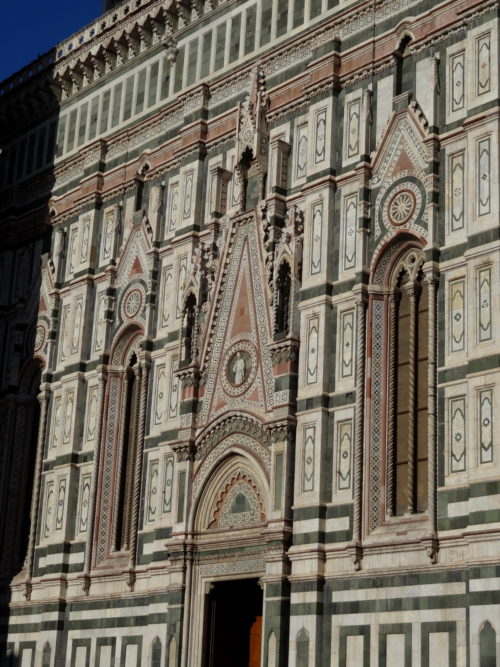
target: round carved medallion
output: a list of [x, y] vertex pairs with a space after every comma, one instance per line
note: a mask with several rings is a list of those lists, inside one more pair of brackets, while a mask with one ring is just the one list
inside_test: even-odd
[[224, 391], [231, 396], [237, 396], [242, 394], [249, 389], [255, 378], [257, 366], [257, 358], [255, 348], [250, 342], [243, 341], [234, 345], [228, 350], [224, 356], [224, 371], [222, 377]]
[[422, 188], [421, 184], [408, 179], [400, 179], [388, 187], [382, 198], [380, 213], [383, 226], [387, 229], [391, 227], [403, 227], [412, 228], [416, 224], [420, 224], [420, 220], [425, 207], [425, 193]]
[[389, 201], [388, 207], [389, 221], [394, 225], [398, 226], [403, 225], [411, 219], [415, 211], [416, 205], [416, 198], [414, 193], [408, 189], [403, 189], [393, 194]]
[[145, 296], [142, 286], [134, 285], [125, 295], [122, 301], [121, 310], [123, 319], [132, 319], [138, 317], [143, 307]]
[[34, 347], [34, 351], [37, 352], [42, 349], [45, 342], [46, 334], [45, 328], [41, 325], [37, 325], [36, 329]]

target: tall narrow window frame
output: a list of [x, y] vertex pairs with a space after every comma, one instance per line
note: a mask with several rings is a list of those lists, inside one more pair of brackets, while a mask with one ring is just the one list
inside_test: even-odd
[[[401, 230], [378, 253], [371, 271], [366, 317], [361, 300], [357, 319], [358, 329], [365, 340], [359, 359], [365, 358], [362, 381], [365, 388], [363, 413], [368, 421], [365, 431], [367, 464], [365, 468], [363, 496], [366, 501], [362, 527], [357, 529], [366, 535], [394, 531], [394, 522], [411, 524], [411, 531], [422, 531], [422, 537], [435, 537], [437, 533], [437, 327], [437, 300], [439, 280], [439, 265], [424, 254], [425, 239], [407, 230]], [[412, 452], [420, 453], [412, 458], [414, 476], [416, 468], [419, 475], [411, 490], [405, 482], [404, 492], [400, 491], [400, 497], [405, 497], [405, 507], [396, 507], [396, 465], [397, 373], [397, 321], [400, 293], [405, 286], [408, 302], [413, 291], [414, 305], [414, 332], [418, 333], [418, 320], [428, 318], [418, 347], [418, 336], [414, 342], [414, 349], [422, 353], [414, 358], [414, 372], [419, 364], [427, 368], [427, 382], [422, 371], [420, 389], [414, 386], [412, 418], [413, 423], [427, 421], [427, 434], [422, 426], [420, 448], [417, 440]], [[425, 294], [419, 314], [417, 295], [422, 288]], [[436, 550], [432, 544], [428, 551], [429, 558], [434, 561]], [[419, 488], [420, 503], [415, 502], [415, 488]], [[401, 277], [405, 272], [409, 275], [402, 282]], [[366, 333], [362, 330], [365, 316]], [[408, 340], [410, 333], [403, 330]]]
[[424, 255], [418, 248], [411, 248], [400, 256], [393, 266], [388, 296], [387, 377], [387, 490], [386, 507], [388, 516], [400, 516], [426, 512], [428, 503], [428, 445], [427, 432], [428, 410], [428, 352], [429, 306], [428, 289], [423, 269]]

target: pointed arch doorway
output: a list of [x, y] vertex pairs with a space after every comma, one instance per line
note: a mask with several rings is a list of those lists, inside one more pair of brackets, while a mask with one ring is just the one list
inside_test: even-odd
[[204, 658], [203, 667], [260, 667], [261, 663], [263, 593], [257, 578], [222, 581], [212, 584], [207, 600], [204, 646]]
[[269, 512], [269, 476], [265, 446], [250, 437], [240, 434], [229, 437], [205, 459], [194, 478], [194, 499], [191, 518], [195, 545], [190, 590], [188, 594], [188, 608], [184, 609], [189, 626], [189, 664], [199, 667], [260, 667], [262, 658], [262, 629], [264, 625], [264, 593], [260, 583], [266, 571], [266, 541], [265, 534]]

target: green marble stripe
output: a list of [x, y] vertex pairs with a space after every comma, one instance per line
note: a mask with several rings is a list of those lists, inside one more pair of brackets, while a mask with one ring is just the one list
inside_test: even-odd
[[322, 616], [324, 609], [324, 604], [322, 600], [317, 602], [299, 603], [292, 603], [290, 606], [290, 616], [298, 616], [302, 617], [309, 616]]
[[322, 408], [329, 408], [329, 397], [325, 394], [322, 395], [308, 398], [297, 401], [297, 414], [298, 414], [304, 411]]
[[379, 626], [379, 667], [394, 667], [393, 665], [387, 662], [387, 635], [395, 634], [404, 635], [405, 640], [404, 657], [404, 663], [397, 667], [411, 667], [412, 632], [412, 624], [384, 624]]
[[456, 624], [454, 621], [442, 621], [440, 622], [425, 622], [421, 624], [421, 663], [422, 667], [434, 667], [434, 663], [430, 661], [429, 650], [429, 633], [446, 632], [449, 634], [449, 663], [450, 667], [455, 667], [456, 663], [456, 649], [457, 645]]
[[[122, 638], [121, 644], [120, 667], [141, 667], [141, 661], [143, 638], [142, 636], [126, 636]], [[135, 644], [138, 648], [137, 653], [136, 664], [134, 665], [126, 661], [126, 652], [127, 647]]]
[[[382, 589], [387, 586], [394, 587], [409, 587], [408, 592], [410, 591], [412, 586], [423, 584], [464, 582], [468, 579], [468, 569], [457, 569], [455, 570], [434, 570], [426, 572], [403, 574], [392, 574], [373, 576], [355, 576], [339, 579], [329, 579], [328, 584], [333, 594], [337, 591], [359, 590], [370, 589]], [[404, 595], [408, 594], [402, 591]]]
[[314, 531], [309, 533], [299, 534], [293, 534], [293, 546], [300, 546], [310, 544], [321, 543], [325, 542], [325, 531]]
[[466, 364], [454, 368], [444, 369], [438, 372], [438, 381], [440, 384], [465, 379], [468, 375], [497, 369], [500, 365], [500, 355], [495, 354], [476, 359], [471, 360]]
[[347, 657], [346, 653], [347, 637], [350, 636], [364, 636], [363, 653], [363, 665], [355, 666], [358, 667], [369, 667], [370, 641], [370, 626], [364, 625], [362, 626], [345, 626], [340, 628], [339, 639], [339, 667], [355, 667], [353, 665], [348, 665], [346, 661]]
[[318, 579], [319, 580], [305, 581], [292, 581], [290, 584], [290, 589], [291, 593], [295, 593], [312, 592], [322, 593], [324, 588], [324, 584], [322, 580]]
[[465, 594], [461, 595], [457, 594], [437, 596], [427, 596], [415, 597], [407, 596], [400, 598], [383, 599], [383, 588], [380, 592], [381, 596], [378, 600], [354, 600], [347, 602], [334, 602], [328, 605], [327, 611], [333, 615], [394, 612], [409, 611], [416, 611], [436, 609], [452, 609], [463, 608], [467, 602]]
[[314, 506], [295, 508], [293, 511], [293, 517], [294, 521], [302, 521], [312, 519], [325, 518], [327, 509], [324, 505], [318, 506], [314, 505]]

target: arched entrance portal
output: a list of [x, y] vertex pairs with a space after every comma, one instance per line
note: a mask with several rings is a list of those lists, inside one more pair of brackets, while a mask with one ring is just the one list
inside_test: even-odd
[[257, 667], [261, 666], [263, 614], [263, 592], [260, 579], [265, 573], [265, 532], [269, 510], [269, 458], [267, 448], [250, 437], [239, 434], [228, 438], [218, 450], [219, 456], [209, 455], [198, 469], [194, 479], [194, 497], [192, 522], [195, 550], [192, 568], [192, 586], [189, 598], [190, 654], [189, 664], [205, 667]]
[[214, 582], [208, 595], [204, 636], [203, 667], [233, 667], [237, 665], [252, 667], [259, 667], [261, 663], [262, 621], [263, 611], [263, 592], [257, 578]]

